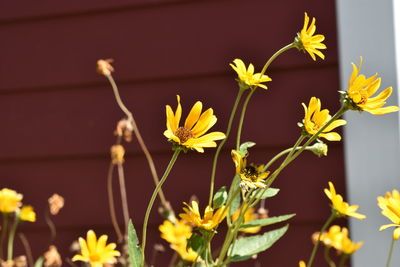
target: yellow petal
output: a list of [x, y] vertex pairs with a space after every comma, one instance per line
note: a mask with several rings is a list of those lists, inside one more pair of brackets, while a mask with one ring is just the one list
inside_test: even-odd
[[184, 123], [185, 128], [190, 129], [193, 127], [198, 120], [200, 116], [202, 109], [202, 103], [199, 101], [197, 101], [193, 106], [190, 112], [185, 121], [185, 125]]

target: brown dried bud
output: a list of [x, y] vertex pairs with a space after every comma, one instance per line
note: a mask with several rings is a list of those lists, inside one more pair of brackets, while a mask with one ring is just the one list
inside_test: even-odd
[[315, 245], [317, 242], [320, 232], [316, 232], [312, 234], [311, 239], [313, 244]]
[[44, 260], [45, 258], [44, 265], [46, 267], [60, 267], [62, 266], [62, 262], [60, 254], [58, 252], [57, 248], [53, 245], [51, 245], [48, 250], [48, 251], [44, 253]]
[[262, 207], [260, 207], [257, 211], [258, 215], [259, 213], [259, 218], [264, 219], [268, 218], [269, 217], [268, 212], [269, 212], [268, 209], [266, 209]]
[[126, 142], [130, 142], [132, 139], [133, 126], [132, 121], [131, 121], [127, 119], [123, 119], [118, 122], [115, 132], [113, 133], [118, 136], [123, 137]]
[[75, 253], [80, 251], [80, 246], [78, 242], [79, 241], [73, 241], [70, 247], [70, 251]]
[[123, 146], [121, 145], [113, 145], [111, 148], [111, 155], [112, 163], [115, 164], [119, 164], [124, 162], [124, 158], [125, 150]]
[[112, 72], [114, 72], [114, 68], [109, 64], [113, 62], [113, 59], [104, 59], [106, 60], [101, 59], [97, 61], [97, 72], [105, 76], [107, 76], [111, 75]]
[[48, 200], [49, 205], [50, 209], [50, 213], [53, 215], [57, 215], [62, 208], [63, 208], [65, 201], [63, 197], [57, 194], [53, 194]]
[[20, 256], [19, 256], [15, 258], [14, 259], [14, 266], [17, 267], [27, 267], [27, 260], [26, 256], [22, 255]]

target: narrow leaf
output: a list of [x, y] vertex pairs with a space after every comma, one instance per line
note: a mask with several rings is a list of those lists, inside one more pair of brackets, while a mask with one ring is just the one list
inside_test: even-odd
[[266, 226], [274, 224], [285, 221], [295, 216], [297, 214], [287, 214], [289, 215], [285, 215], [273, 217], [262, 219], [257, 219], [246, 223], [239, 227], [242, 229], [253, 227], [261, 226]]
[[[230, 216], [239, 208], [241, 199], [240, 197], [240, 193], [236, 195], [236, 196], [232, 201], [229, 207], [229, 216]], [[239, 186], [240, 182], [240, 178], [239, 175], [235, 175], [235, 176], [232, 182], [229, 193], [229, 196], [232, 195]]]
[[43, 257], [39, 257], [36, 261], [34, 265], [34, 267], [42, 267], [44, 262], [44, 258]]
[[214, 196], [213, 201], [213, 207], [214, 209], [218, 209], [220, 207], [225, 204], [228, 196], [227, 190], [226, 190], [225, 186], [218, 190]]
[[139, 242], [135, 229], [131, 220], [129, 220], [128, 231], [128, 247], [129, 255], [132, 267], [140, 267], [142, 262], [141, 247], [140, 249]]
[[[277, 195], [280, 190], [281, 189], [275, 188], [270, 188], [266, 189], [259, 189], [255, 190], [252, 194], [253, 197], [257, 197], [259, 199], [271, 198], [272, 197], [276, 195]], [[261, 195], [260, 191], [264, 191]]]
[[287, 225], [283, 227], [272, 231], [267, 232], [263, 234], [249, 237], [241, 238], [237, 240], [232, 252], [231, 251], [230, 260], [234, 262], [246, 260], [250, 258], [254, 255], [266, 250], [269, 248], [278, 240], [285, 234], [289, 226]]

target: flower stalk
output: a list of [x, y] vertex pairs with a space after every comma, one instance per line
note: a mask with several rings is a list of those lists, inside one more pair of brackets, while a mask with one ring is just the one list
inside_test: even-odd
[[395, 240], [396, 239], [392, 238], [390, 246], [389, 252], [386, 263], [386, 267], [389, 267], [392, 259], [393, 251]]
[[13, 254], [14, 240], [17, 227], [20, 221], [19, 217], [17, 215], [12, 226], [10, 230], [8, 242], [7, 253], [7, 260], [9, 261], [13, 260]]

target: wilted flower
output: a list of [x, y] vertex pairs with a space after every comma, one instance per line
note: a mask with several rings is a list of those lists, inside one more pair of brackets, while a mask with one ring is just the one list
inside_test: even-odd
[[179, 126], [182, 113], [182, 109], [179, 95], [177, 95], [177, 99], [178, 105], [175, 114], [174, 113], [169, 105], [166, 106], [167, 124], [166, 122], [167, 130], [164, 132], [164, 136], [175, 143], [189, 149], [194, 149], [199, 152], [204, 152], [204, 147], [216, 147], [215, 140], [220, 140], [226, 137], [224, 133], [220, 132], [213, 132], [206, 134], [205, 133], [216, 123], [217, 119], [213, 113], [213, 109], [210, 108], [202, 113], [202, 104], [199, 100], [195, 103], [185, 121], [184, 126]]
[[324, 189], [324, 191], [327, 196], [331, 201], [332, 202], [332, 206], [336, 211], [342, 215], [347, 216], [345, 215], [350, 216], [359, 219], [364, 219], [367, 217], [366, 216], [356, 212], [359, 206], [358, 205], [354, 205], [350, 206], [347, 202], [343, 201], [343, 199], [341, 195], [337, 194], [336, 193], [334, 186], [332, 182], [329, 182], [329, 191], [328, 189]]
[[197, 227], [203, 228], [207, 230], [211, 230], [217, 227], [221, 221], [225, 218], [228, 209], [225, 208], [225, 206], [220, 207], [215, 213], [211, 206], [207, 206], [204, 213], [203, 219], [200, 214], [198, 204], [196, 201], [192, 201], [190, 206], [184, 202], [187, 207], [182, 208], [186, 212], [178, 215], [185, 220]]
[[7, 188], [3, 188], [0, 192], [0, 212], [6, 213], [10, 213], [16, 211], [21, 205], [21, 201], [23, 197], [22, 194], [20, 194], [13, 190]]
[[97, 69], [98, 73], [103, 74], [101, 75], [107, 76], [111, 75], [112, 72], [114, 72], [114, 69], [110, 63], [114, 62], [113, 61], [113, 59], [101, 59], [97, 61]]
[[132, 121], [128, 119], [123, 119], [118, 122], [118, 123], [114, 133], [118, 136], [123, 137], [126, 142], [131, 142], [132, 139], [133, 125]]
[[324, 54], [317, 49], [326, 49], [326, 45], [321, 42], [325, 39], [324, 35], [319, 34], [314, 36], [316, 30], [315, 19], [316, 18], [312, 18], [311, 24], [309, 26], [309, 16], [305, 12], [304, 24], [302, 29], [295, 39], [295, 46], [300, 50], [307, 51], [313, 60], [316, 60], [315, 54], [316, 55], [323, 59], [325, 58]]
[[125, 149], [124, 148], [122, 145], [113, 145], [111, 148], [111, 154], [112, 164], [120, 164], [124, 162]]
[[120, 252], [116, 250], [115, 251], [116, 245], [115, 243], [106, 244], [108, 237], [107, 235], [103, 235], [97, 240], [95, 233], [91, 230], [87, 231], [87, 236], [86, 240], [82, 238], [79, 238], [79, 242], [81, 251], [81, 254], [76, 255], [71, 259], [74, 261], [81, 261], [89, 263], [93, 267], [100, 267], [104, 265], [102, 264], [109, 263], [115, 263], [116, 261], [115, 257], [120, 256]]
[[392, 194], [390, 192], [386, 192], [386, 193], [385, 197], [379, 197], [377, 198], [378, 202], [378, 206], [382, 209], [382, 214], [392, 221], [393, 223], [394, 224], [390, 224], [384, 225], [380, 227], [380, 231], [381, 231], [390, 227], [395, 227], [395, 229], [393, 233], [393, 236], [394, 240], [398, 240], [400, 236], [400, 195], [398, 191], [393, 189]]
[[60, 267], [62, 266], [62, 262], [61, 257], [57, 249], [54, 245], [51, 245], [48, 250], [44, 254], [44, 266], [47, 267]]
[[267, 89], [267, 86], [261, 83], [267, 82], [272, 80], [269, 76], [259, 73], [254, 73], [254, 68], [253, 64], [249, 64], [249, 66], [247, 69], [244, 63], [241, 59], [236, 59], [232, 62], [235, 64], [230, 64], [231, 67], [235, 70], [238, 75], [239, 80], [241, 87], [246, 89], [252, 86], [257, 86], [262, 88]]
[[[329, 110], [325, 109], [321, 110], [321, 100], [315, 97], [311, 97], [308, 107], [303, 103], [302, 103], [305, 113], [305, 117], [304, 117], [302, 125], [307, 133], [311, 135], [315, 134], [331, 119], [331, 115], [329, 115]], [[339, 119], [334, 121], [321, 132], [318, 137], [324, 138], [330, 141], [340, 141], [341, 137], [338, 133], [334, 132], [329, 132], [338, 127], [346, 124], [346, 121], [342, 119]]]
[[348, 100], [350, 104], [349, 108], [362, 111], [366, 111], [374, 115], [380, 115], [398, 111], [400, 110], [400, 108], [396, 106], [391, 106], [383, 107], [386, 103], [385, 101], [388, 99], [392, 92], [392, 87], [388, 87], [376, 96], [371, 97], [376, 93], [380, 86], [381, 82], [381, 78], [378, 78], [376, 74], [368, 78], [364, 74], [359, 74], [362, 63], [362, 57], [360, 57], [360, 62], [358, 67], [352, 62], [353, 71], [349, 81], [347, 93], [342, 92], [344, 99]]
[[246, 159], [247, 155], [243, 155], [240, 151], [232, 150], [231, 155], [236, 167], [236, 174], [240, 175], [241, 181], [241, 186], [245, 188], [253, 188], [251, 189], [260, 188], [265, 188], [265, 180], [268, 176], [270, 172], [268, 171], [263, 171], [264, 165], [259, 165], [251, 164], [247, 165], [247, 161]]
[[19, 214], [20, 219], [23, 221], [35, 222], [36, 220], [36, 214], [33, 209], [33, 207], [28, 205], [24, 205], [21, 209], [21, 210]]
[[62, 208], [63, 208], [65, 201], [63, 197], [57, 194], [53, 194], [48, 200], [50, 211], [51, 214], [53, 215], [57, 215]]

